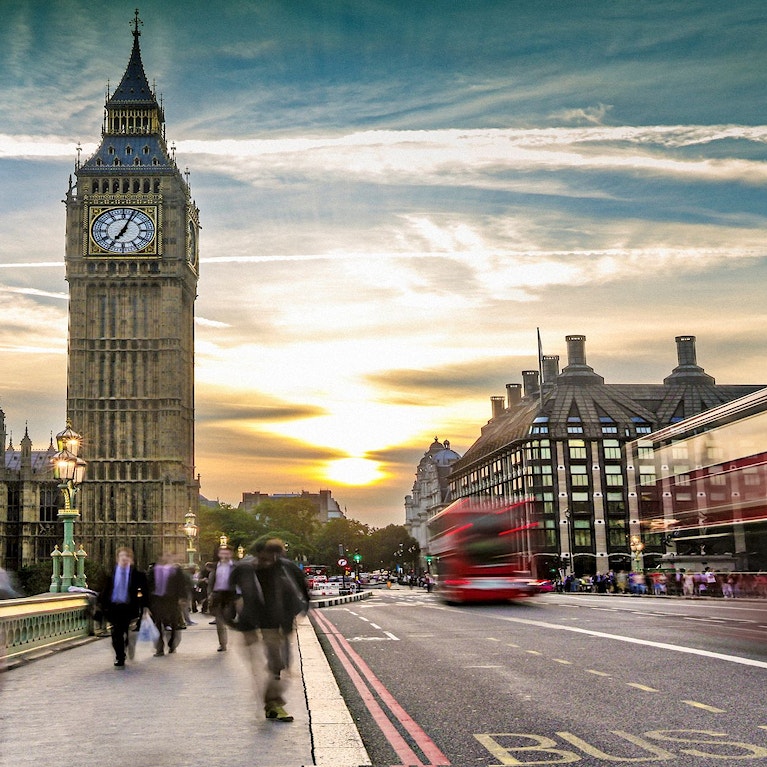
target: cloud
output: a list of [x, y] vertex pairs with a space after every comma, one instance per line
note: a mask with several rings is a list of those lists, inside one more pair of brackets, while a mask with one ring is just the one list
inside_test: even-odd
[[551, 123], [568, 124], [574, 123], [579, 124], [584, 124], [603, 125], [605, 118], [612, 108], [610, 105], [600, 104], [592, 107], [584, 107], [566, 110], [552, 114], [550, 117]]

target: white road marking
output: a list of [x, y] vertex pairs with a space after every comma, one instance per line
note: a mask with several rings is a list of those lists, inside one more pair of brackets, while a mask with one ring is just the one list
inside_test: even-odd
[[[590, 636], [613, 640], [702, 657], [710, 658], [743, 665], [767, 669], [767, 662], [679, 645], [612, 634], [583, 628], [527, 619], [495, 615], [499, 620], [547, 629], [554, 631], [563, 631], [582, 634]], [[459, 608], [447, 608], [453, 610], [460, 611]]]

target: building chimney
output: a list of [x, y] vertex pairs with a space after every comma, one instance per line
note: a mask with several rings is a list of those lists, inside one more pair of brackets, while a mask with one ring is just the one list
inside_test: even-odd
[[525, 370], [527, 371], [522, 371], [524, 396], [536, 396], [539, 392], [539, 371], [535, 370]]
[[586, 337], [582, 335], [567, 335], [566, 340], [568, 351], [568, 366], [579, 365], [586, 365], [585, 346]]
[[690, 335], [684, 335], [675, 337], [677, 348], [678, 364], [669, 377], [664, 379], [664, 384], [682, 384], [693, 383], [715, 385], [715, 378], [705, 373], [703, 368], [697, 365], [695, 341], [697, 337]]
[[510, 408], [517, 404], [521, 399], [522, 395], [521, 388], [521, 384], [517, 383], [506, 383], [507, 399], [507, 407]]
[[685, 365], [690, 365], [697, 366], [695, 344], [696, 340], [696, 336], [677, 336], [675, 339], [677, 347], [678, 363], [680, 366]]
[[492, 417], [496, 418], [503, 414], [504, 410], [505, 402], [505, 396], [491, 396]]
[[586, 364], [585, 347], [585, 343], [586, 337], [582, 335], [567, 335], [566, 339], [568, 350], [568, 364], [562, 371], [559, 377], [560, 381], [564, 378], [568, 379], [565, 383], [573, 383], [589, 385], [604, 384], [604, 378], [595, 373], [593, 369]]
[[542, 357], [543, 379], [543, 384], [553, 384], [559, 373], [559, 355], [545, 355]]

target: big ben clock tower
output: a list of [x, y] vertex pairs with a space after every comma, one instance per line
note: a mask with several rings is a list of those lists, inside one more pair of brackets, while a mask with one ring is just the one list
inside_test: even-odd
[[66, 195], [66, 278], [70, 286], [67, 413], [74, 429], [83, 435], [82, 455], [88, 463], [88, 475], [79, 495], [81, 518], [76, 533], [92, 560], [108, 562], [119, 545], [132, 546], [143, 568], [166, 550], [178, 550], [185, 513], [197, 509], [199, 488], [194, 473], [194, 306], [198, 276], [198, 212], [187, 184], [166, 144], [163, 110], [146, 78], [139, 45], [141, 23], [137, 10], [133, 24], [133, 49], [121, 82], [107, 98], [100, 146], [90, 158], [76, 165], [76, 182]]

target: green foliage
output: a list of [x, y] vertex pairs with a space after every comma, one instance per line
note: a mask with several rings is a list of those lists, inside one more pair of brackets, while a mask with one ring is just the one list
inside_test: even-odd
[[328, 565], [333, 573], [341, 572], [336, 563], [339, 558], [339, 545], [343, 546], [346, 557], [351, 563], [355, 550], [360, 550], [362, 570], [392, 569], [398, 563], [409, 569], [417, 564], [420, 549], [417, 542], [402, 525], [391, 525], [378, 530], [356, 520], [343, 518], [331, 519], [325, 525], [319, 522], [316, 509], [308, 498], [269, 498], [250, 510], [242, 510], [223, 505], [216, 508], [200, 507], [198, 518], [200, 528], [199, 550], [202, 561], [215, 560], [220, 536], [226, 534], [230, 547], [236, 550], [240, 544], [249, 553], [257, 541], [269, 538], [279, 538], [286, 542], [289, 558], [308, 563]]
[[30, 596], [43, 593], [48, 592], [50, 587], [52, 574], [52, 562], [48, 561], [29, 565], [21, 568], [16, 573], [20, 590], [26, 596]]
[[[19, 588], [26, 597], [49, 592], [52, 574], [52, 561], [48, 560], [23, 567], [17, 573]], [[106, 575], [104, 568], [98, 563], [85, 559], [85, 574], [88, 587], [98, 592], [103, 586]]]

